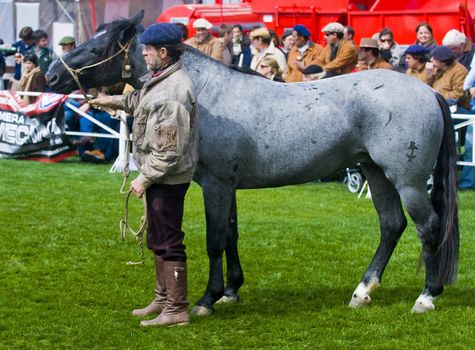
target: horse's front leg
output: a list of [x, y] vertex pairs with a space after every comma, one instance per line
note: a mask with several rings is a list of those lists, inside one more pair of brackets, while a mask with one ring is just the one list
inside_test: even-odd
[[380, 220], [381, 239], [377, 250], [372, 260], [361, 281], [354, 292], [351, 299], [349, 306], [355, 308], [368, 305], [371, 301], [370, 293], [379, 286], [385, 269], [401, 235], [407, 225], [407, 221], [404, 215], [399, 194], [383, 173], [380, 168], [373, 164], [362, 164], [362, 168], [370, 186], [371, 190], [372, 199]]
[[206, 241], [210, 267], [208, 285], [205, 293], [192, 310], [193, 315], [206, 316], [213, 313], [213, 306], [224, 294], [223, 264], [222, 260], [223, 252], [226, 246], [227, 238], [229, 230], [229, 215], [235, 193], [235, 189], [232, 186], [224, 184], [214, 179], [201, 180], [204, 198], [206, 216], [207, 232], [207, 236]]

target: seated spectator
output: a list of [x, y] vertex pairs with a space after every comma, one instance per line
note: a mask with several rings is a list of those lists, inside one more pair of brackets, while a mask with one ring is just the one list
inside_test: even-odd
[[193, 27], [196, 31], [196, 35], [185, 41], [185, 44], [197, 49], [213, 58], [218, 61], [223, 61], [223, 56], [224, 46], [222, 42], [216, 38], [212, 36], [210, 30], [213, 26], [210, 22], [203, 18], [199, 18], [193, 22]]
[[433, 31], [431, 26], [426, 22], [421, 22], [416, 28], [416, 40], [415, 44], [418, 44], [424, 46], [429, 54], [431, 53], [431, 50], [437, 46], [437, 44], [433, 37]]
[[309, 65], [304, 69], [302, 73], [303, 75], [303, 81], [309, 81], [318, 80], [324, 77], [325, 73], [322, 67], [317, 65]]
[[401, 59], [404, 53], [404, 49], [394, 41], [394, 36], [392, 31], [388, 28], [383, 28], [379, 33], [378, 40], [379, 42], [380, 56], [385, 60], [392, 64], [395, 69], [402, 72], [404, 71], [404, 59]]
[[251, 43], [249, 38], [243, 34], [243, 30], [241, 25], [237, 24], [232, 27], [233, 37], [233, 43], [232, 47], [233, 55], [233, 60], [232, 65], [238, 67], [249, 67], [252, 59], [252, 55], [250, 47]]
[[220, 27], [219, 34], [219, 39], [223, 44], [224, 49], [223, 50], [223, 63], [229, 66], [231, 65], [233, 60], [232, 45], [232, 28], [226, 24], [222, 24]]
[[263, 59], [269, 56], [274, 58], [278, 63], [281, 71], [286, 71], [287, 67], [285, 56], [281, 50], [275, 47], [271, 39], [270, 33], [266, 27], [262, 27], [256, 29], [251, 32], [250, 37], [252, 42], [252, 46], [256, 49], [257, 52], [252, 59], [250, 67], [251, 69], [256, 71], [260, 64]]
[[48, 47], [49, 41], [47, 33], [43, 30], [40, 29], [33, 32], [33, 37], [35, 41], [36, 45], [35, 52], [38, 58], [38, 65], [42, 73], [46, 75], [50, 64], [56, 57], [53, 51]]
[[379, 48], [378, 41], [374, 39], [368, 38], [363, 38], [360, 43], [359, 54], [359, 59], [366, 61], [367, 69], [394, 69], [393, 65], [383, 59], [379, 55]]
[[302, 72], [308, 65], [317, 64], [319, 56], [323, 50], [321, 45], [313, 43], [310, 39], [311, 33], [304, 25], [298, 24], [293, 29], [293, 35], [295, 44], [290, 51], [288, 59], [288, 68], [285, 76], [286, 82], [298, 82], [303, 81]]
[[[43, 74], [38, 66], [38, 58], [35, 54], [31, 53], [27, 53], [23, 58], [24, 66], [25, 67], [24, 72], [20, 80], [20, 91], [27, 92], [44, 92], [46, 88], [45, 83], [45, 78]], [[33, 103], [36, 99], [36, 97], [24, 96], [22, 98], [25, 103], [29, 104]]]
[[288, 56], [290, 51], [294, 45], [295, 41], [294, 37], [292, 34], [293, 30], [286, 30], [282, 36], [281, 39], [282, 45], [281, 49], [285, 56], [288, 63]]
[[63, 55], [69, 52], [70, 52], [76, 48], [75, 41], [76, 40], [72, 37], [70, 36], [66, 36], [62, 38], [58, 44], [61, 46]]
[[462, 104], [461, 98], [464, 96], [463, 84], [464, 80], [468, 73], [467, 69], [463, 65], [456, 61], [455, 56], [447, 46], [438, 46], [432, 50], [432, 55], [431, 64], [428, 64], [429, 79], [431, 86], [445, 98], [449, 105]]
[[281, 71], [277, 61], [272, 57], [268, 56], [261, 61], [258, 68], [257, 67], [257, 72], [263, 75], [264, 76], [268, 79], [280, 82], [284, 81], [282, 77], [282, 71]]
[[355, 40], [354, 42], [354, 37], [355, 33], [354, 28], [348, 25], [346, 25], [345, 27], [344, 25], [344, 30], [343, 34], [344, 39], [351, 42], [355, 45], [356, 45]]
[[406, 74], [422, 81], [427, 84], [430, 84], [429, 79], [428, 71], [426, 70], [427, 56], [426, 57], [427, 51], [422, 45], [411, 45], [404, 52], [405, 56], [406, 66], [409, 68], [406, 70]]
[[359, 56], [358, 55], [358, 60], [356, 65], [352, 72], [358, 72], [366, 70], [368, 70], [368, 65], [365, 59], [364, 59]]
[[455, 29], [451, 29], [453, 30], [448, 31], [442, 40], [442, 44], [450, 48], [455, 56], [458, 62], [465, 66], [466, 70], [470, 70], [470, 65], [473, 59], [475, 51], [472, 41], [468, 39], [463, 33]]
[[351, 42], [344, 39], [343, 34], [344, 29], [343, 25], [337, 22], [331, 22], [325, 26], [322, 30], [325, 34], [325, 39], [327, 44], [318, 58], [317, 63], [319, 65], [324, 69], [326, 73], [325, 77], [328, 77], [352, 72], [356, 65], [358, 57], [358, 51], [355, 45]]

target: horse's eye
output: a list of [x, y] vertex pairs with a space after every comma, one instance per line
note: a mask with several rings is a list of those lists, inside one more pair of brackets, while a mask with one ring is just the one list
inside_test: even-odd
[[96, 48], [93, 47], [90, 51], [91, 53], [97, 56], [100, 55], [100, 51]]

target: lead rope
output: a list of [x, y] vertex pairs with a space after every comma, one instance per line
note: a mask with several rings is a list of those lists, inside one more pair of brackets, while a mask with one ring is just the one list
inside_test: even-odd
[[125, 118], [119, 117], [121, 122], [123, 123], [127, 131], [125, 164], [123, 172], [123, 181], [120, 190], [120, 194], [126, 195], [125, 206], [124, 219], [121, 219], [119, 223], [122, 241], [124, 241], [126, 236], [127, 230], [135, 237], [138, 242], [141, 260], [139, 261], [130, 261], [125, 264], [130, 265], [137, 265], [145, 263], [145, 256], [143, 244], [143, 234], [145, 231], [147, 224], [147, 206], [145, 194], [142, 196], [142, 200], [144, 211], [140, 221], [140, 226], [138, 230], [134, 230], [129, 224], [128, 216], [129, 208], [129, 200], [132, 193], [130, 189], [125, 191], [125, 187], [130, 173], [129, 165], [130, 151], [130, 133]]

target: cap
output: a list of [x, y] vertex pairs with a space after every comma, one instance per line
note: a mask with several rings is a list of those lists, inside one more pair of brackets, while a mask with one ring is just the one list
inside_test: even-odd
[[420, 45], [411, 45], [405, 50], [404, 54], [421, 55], [425, 55], [427, 52], [426, 48], [424, 46]]
[[176, 24], [172, 23], [156, 23], [147, 28], [142, 34], [140, 38], [140, 42], [145, 45], [163, 45], [180, 43], [182, 40], [182, 32]]
[[343, 33], [344, 31], [344, 26], [341, 24], [337, 22], [329, 22], [322, 30], [322, 32], [330, 32], [339, 33], [337, 32]]
[[298, 34], [298, 35], [302, 36], [306, 38], [310, 37], [311, 34], [307, 27], [301, 24], [296, 24], [298, 25], [294, 26], [293, 30], [297, 32]]
[[323, 71], [322, 67], [318, 65], [308, 65], [302, 72], [302, 74], [306, 75], [311, 74], [315, 74], [322, 73]]
[[261, 27], [254, 30], [250, 33], [250, 38], [252, 39], [258, 37], [265, 37], [269, 38], [270, 36], [269, 30], [265, 27]]
[[73, 44], [75, 43], [75, 39], [71, 36], [65, 36], [60, 40], [59, 45], [68, 45]]
[[204, 18], [199, 18], [193, 22], [193, 28], [204, 28], [208, 30], [212, 28], [214, 26], [209, 21]]
[[455, 56], [450, 48], [446, 46], [438, 46], [432, 50], [432, 57], [437, 60], [440, 61], [444, 61], [448, 60], [456, 58], [455, 57]]
[[378, 41], [374, 39], [370, 38], [362, 38], [360, 42], [360, 48], [375, 48], [379, 49]]

